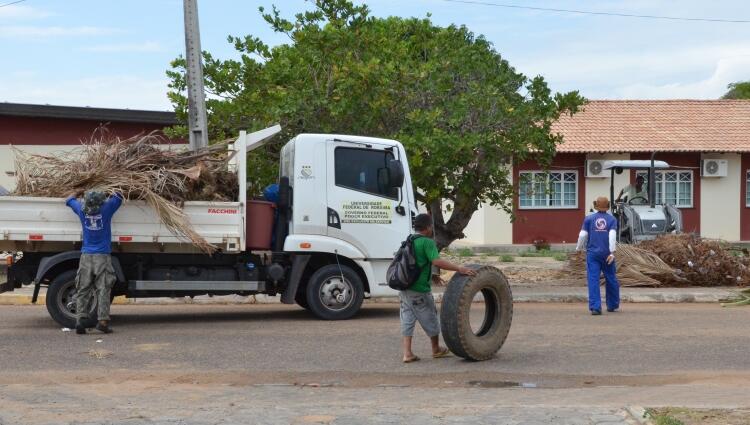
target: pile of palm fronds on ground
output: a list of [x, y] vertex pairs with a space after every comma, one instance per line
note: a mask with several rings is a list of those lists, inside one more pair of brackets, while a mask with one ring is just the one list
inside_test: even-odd
[[14, 194], [21, 196], [64, 197], [76, 192], [94, 189], [110, 193], [120, 193], [126, 200], [143, 200], [154, 209], [167, 227], [172, 233], [189, 241], [204, 252], [211, 253], [216, 249], [194, 231], [181, 207], [183, 202], [194, 200], [217, 201], [235, 201], [238, 191], [237, 175], [228, 171], [228, 165], [231, 155], [225, 143], [213, 145], [195, 152], [191, 151], [159, 148], [158, 144], [167, 142], [159, 136], [150, 134], [124, 139], [104, 136], [90, 140], [79, 149], [60, 155], [48, 155], [30, 154], [16, 150], [16, 164], [17, 186]]
[[[645, 241], [637, 245], [617, 245], [616, 258], [618, 279], [622, 286], [747, 286], [750, 282], [750, 259], [741, 252], [733, 251], [727, 243], [704, 239], [692, 234], [670, 234], [661, 236], [651, 241]], [[565, 272], [583, 278], [586, 274], [586, 263], [585, 252], [570, 254]]]

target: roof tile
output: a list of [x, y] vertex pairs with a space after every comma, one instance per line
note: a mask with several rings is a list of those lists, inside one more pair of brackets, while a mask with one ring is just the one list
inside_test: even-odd
[[561, 117], [553, 126], [553, 131], [563, 134], [564, 142], [558, 148], [558, 152], [650, 152], [654, 151], [669, 152], [750, 152], [750, 100], [594, 100], [585, 105], [583, 110], [572, 117], [568, 115]]

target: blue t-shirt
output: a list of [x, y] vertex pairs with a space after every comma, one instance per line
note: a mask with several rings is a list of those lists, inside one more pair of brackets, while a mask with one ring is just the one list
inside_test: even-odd
[[111, 221], [112, 217], [122, 204], [122, 197], [118, 194], [113, 195], [101, 206], [99, 214], [91, 215], [87, 215], [82, 211], [82, 207], [80, 201], [73, 197], [69, 198], [66, 203], [78, 216], [81, 222], [83, 231], [83, 241], [81, 252], [85, 254], [111, 254]]
[[610, 214], [603, 212], [598, 212], [589, 215], [585, 218], [582, 226], [582, 230], [586, 231], [588, 235], [587, 250], [589, 254], [605, 257], [611, 253], [609, 247], [609, 230], [617, 230], [617, 220]]

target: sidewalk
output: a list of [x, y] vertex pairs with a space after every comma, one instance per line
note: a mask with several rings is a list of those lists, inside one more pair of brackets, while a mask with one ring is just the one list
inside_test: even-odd
[[[621, 288], [621, 300], [625, 303], [717, 303], [719, 300], [733, 295], [735, 288], [714, 288], [691, 287], [689, 288]], [[512, 286], [514, 302], [555, 303], [568, 303], [587, 302], [587, 289], [583, 287], [557, 286], [545, 285], [523, 286]], [[272, 297], [264, 295], [246, 296], [228, 295], [226, 296], [199, 296], [192, 299], [188, 297], [174, 298], [155, 298], [127, 299], [123, 297], [116, 297], [113, 304], [138, 304], [151, 305], [174, 304], [273, 304], [281, 302], [278, 296]], [[34, 287], [29, 286], [12, 292], [0, 294], [0, 305], [30, 305]], [[398, 303], [398, 298], [386, 298], [376, 297], [365, 301], [369, 303]], [[434, 295], [437, 302], [441, 302], [444, 288], [434, 288]], [[41, 305], [45, 303], [45, 288], [42, 288], [37, 304]]]

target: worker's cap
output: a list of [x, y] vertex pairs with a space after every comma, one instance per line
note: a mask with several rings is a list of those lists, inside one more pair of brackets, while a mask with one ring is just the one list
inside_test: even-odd
[[101, 211], [101, 207], [107, 199], [107, 195], [103, 191], [97, 190], [89, 190], [84, 193], [83, 203], [82, 208], [84, 214], [89, 215], [97, 214]]

